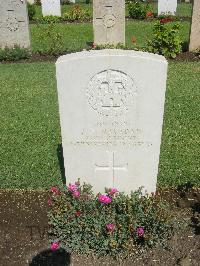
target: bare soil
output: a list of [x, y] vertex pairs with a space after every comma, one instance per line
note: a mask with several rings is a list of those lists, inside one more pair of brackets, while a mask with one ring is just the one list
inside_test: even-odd
[[[0, 63], [4, 64], [17, 63], [24, 63], [43, 62], [56, 62], [59, 56], [72, 53], [72, 52], [67, 51], [62, 54], [58, 55], [53, 55], [45, 54], [47, 55], [36, 54], [32, 54], [30, 58], [26, 59], [22, 59], [17, 61], [1, 61]], [[194, 53], [186, 51], [186, 52], [179, 53], [175, 59], [168, 59], [171, 61], [175, 61], [192, 62], [199, 62], [200, 60], [200, 53]], [[185, 44], [185, 48], [184, 49], [188, 50], [188, 44]], [[92, 46], [92, 43], [89, 44]]]
[[116, 261], [110, 258], [101, 258], [82, 256], [75, 254], [69, 254], [63, 250], [53, 252], [49, 251], [48, 224], [47, 212], [49, 207], [47, 203], [48, 197], [48, 192], [44, 191], [26, 190], [0, 190], [0, 200], [1, 204], [0, 213], [1, 220], [0, 225], [0, 233], [1, 237], [0, 246], [0, 266], [22, 266], [26, 265], [35, 266], [58, 266], [71, 265], [76, 266], [89, 265], [118, 265], [129, 266], [133, 265], [142, 266], [164, 265], [171, 266], [175, 265], [186, 266], [196, 266], [200, 265], [200, 190], [183, 186], [182, 188], [166, 190], [160, 190], [161, 196], [169, 202], [172, 210], [176, 212], [179, 217], [188, 221], [186, 226], [169, 240], [166, 249], [158, 247], [142, 254], [136, 254], [120, 261]]

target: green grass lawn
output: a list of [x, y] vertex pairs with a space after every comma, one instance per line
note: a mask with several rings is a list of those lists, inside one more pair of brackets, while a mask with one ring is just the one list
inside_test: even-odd
[[[178, 3], [177, 10], [177, 16], [182, 17], [191, 17], [192, 13], [192, 4], [184, 3]], [[62, 5], [61, 8], [62, 14], [69, 11], [70, 10], [74, 7], [74, 4], [69, 4], [71, 5]], [[88, 9], [92, 15], [92, 4], [86, 4], [82, 3], [80, 4], [83, 9]], [[36, 6], [36, 17], [41, 17], [42, 15], [41, 6]], [[157, 13], [157, 3], [152, 3], [153, 8], [153, 12], [156, 13]], [[126, 16], [128, 16], [129, 15], [127, 5], [126, 6]]]
[[[81, 50], [89, 47], [89, 43], [93, 43], [93, 31], [91, 23], [86, 23], [74, 24], [70, 23], [68, 24], [58, 23], [56, 26], [56, 32], [60, 33], [62, 37], [63, 43], [63, 49], [66, 51], [70, 51]], [[134, 35], [137, 39], [136, 45], [139, 47], [144, 46], [151, 37], [154, 23], [145, 21], [127, 21], [126, 24], [126, 43], [129, 47], [134, 49], [135, 45], [131, 44], [131, 39]], [[47, 36], [46, 32], [49, 24], [31, 24], [30, 26], [32, 42], [32, 48], [33, 52], [44, 52], [49, 50], [51, 39]], [[184, 42], [188, 42], [189, 38], [190, 22], [181, 22], [181, 36]]]
[[[58, 148], [61, 143], [55, 73], [55, 67], [54, 63], [42, 62], [38, 63], [24, 64], [0, 64], [0, 105], [1, 109], [0, 116], [1, 121], [0, 128], [0, 160], [1, 166], [0, 168], [1, 188], [47, 188], [53, 184], [61, 183], [61, 175], [58, 157]], [[199, 133], [198, 129], [200, 122], [199, 112], [200, 90], [200, 62], [186, 63], [170, 62], [166, 98], [165, 114], [162, 143], [159, 176], [158, 180], [160, 186], [174, 186], [190, 182], [196, 186], [200, 186], [199, 167], [200, 163], [199, 144]]]

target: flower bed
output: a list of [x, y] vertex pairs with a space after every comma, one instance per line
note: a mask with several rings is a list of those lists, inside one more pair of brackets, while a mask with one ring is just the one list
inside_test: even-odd
[[86, 253], [94, 253], [98, 255], [110, 255], [115, 257], [120, 254], [129, 254], [144, 250], [159, 244], [164, 245], [166, 240], [173, 234], [174, 229], [175, 219], [171, 214], [165, 202], [164, 203], [158, 195], [142, 195], [141, 189], [129, 195], [119, 192], [116, 188], [106, 189], [105, 194], [100, 194], [94, 195], [91, 186], [86, 184], [80, 185], [79, 180], [76, 184], [72, 184], [60, 189], [54, 186], [51, 190], [51, 196], [48, 202], [51, 207], [48, 217], [49, 217], [50, 233], [52, 240], [51, 249], [55, 250], [61, 247], [69, 252]]

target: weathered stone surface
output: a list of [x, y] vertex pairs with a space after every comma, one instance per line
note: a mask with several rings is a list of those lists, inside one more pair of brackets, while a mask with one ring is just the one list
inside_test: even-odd
[[177, 7], [177, 0], [158, 0], [158, 15], [164, 14], [168, 14], [175, 15]]
[[0, 46], [1, 48], [8, 47], [12, 47], [15, 45], [17, 45], [21, 47], [28, 48], [30, 47], [30, 40], [28, 24], [28, 18], [27, 14], [26, 3], [25, 1], [17, 0], [0, 0]]
[[79, 178], [93, 185], [96, 192], [103, 192], [105, 187], [115, 187], [128, 193], [143, 185], [148, 192], [155, 192], [156, 186], [163, 118], [167, 70], [167, 62], [165, 58], [157, 55], [140, 52], [120, 50], [102, 50], [98, 51], [82, 52], [63, 56], [59, 58], [56, 64], [57, 81], [63, 148], [67, 183], [73, 183]]
[[190, 40], [189, 49], [191, 51], [200, 50], [200, 0], [194, 0], [193, 9], [192, 21], [191, 28]]
[[42, 8], [42, 12], [43, 16], [51, 16], [49, 15], [56, 16], [61, 16], [61, 9], [60, 0], [41, 0]]
[[112, 44], [125, 43], [125, 1], [123, 0], [93, 0], [93, 23], [94, 39], [94, 43], [97, 44]]

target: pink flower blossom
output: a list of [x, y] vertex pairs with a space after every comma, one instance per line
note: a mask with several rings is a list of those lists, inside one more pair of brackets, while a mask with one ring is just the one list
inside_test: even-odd
[[137, 236], [140, 237], [142, 237], [144, 234], [144, 228], [140, 226], [140, 227], [137, 228], [136, 233], [137, 231]]
[[103, 203], [107, 204], [112, 202], [112, 200], [109, 196], [101, 194], [101, 195], [98, 196], [98, 200], [102, 203]]
[[79, 198], [80, 196], [80, 192], [79, 191], [75, 191], [71, 194], [76, 198]]
[[58, 188], [56, 187], [52, 187], [50, 190], [53, 194], [58, 195], [60, 194], [60, 192]]
[[81, 211], [77, 210], [79, 211], [76, 211], [75, 215], [77, 216], [75, 217], [80, 217], [81, 215]]
[[114, 224], [107, 224], [106, 227], [107, 230], [111, 232], [113, 232], [115, 228]]
[[115, 193], [120, 192], [115, 188], [111, 188], [113, 189], [110, 189], [109, 193], [110, 195], [114, 195]]
[[47, 201], [49, 206], [53, 204], [51, 203], [53, 203], [51, 198], [49, 198], [48, 201]]
[[77, 185], [75, 184], [69, 184], [68, 188], [69, 190], [69, 191], [73, 192], [77, 190]]
[[94, 43], [93, 42], [92, 48], [95, 49], [96, 49], [97, 45]]
[[51, 251], [56, 251], [59, 247], [60, 246], [59, 242], [53, 242], [50, 247]]

